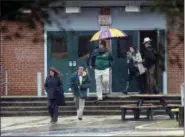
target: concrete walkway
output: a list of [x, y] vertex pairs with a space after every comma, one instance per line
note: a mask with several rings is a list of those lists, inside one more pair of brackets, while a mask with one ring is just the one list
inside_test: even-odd
[[132, 137], [136, 136], [149, 137], [158, 136], [156, 137], [167, 136], [172, 137], [179, 136], [183, 137], [184, 133], [183, 128], [175, 127], [177, 128], [169, 128], [154, 129], [150, 128], [150, 130], [148, 129], [146, 125], [150, 125], [160, 121], [167, 120], [169, 119], [168, 116], [156, 116], [154, 120], [155, 121], [148, 121], [144, 119], [139, 121], [128, 120], [126, 121], [121, 121], [121, 120], [120, 116], [84, 116], [83, 120], [81, 121], [77, 120], [76, 116], [64, 117], [60, 116], [58, 122], [58, 123], [53, 125], [49, 123], [50, 119], [49, 117], [1, 117], [1, 135], [4, 136], [128, 136], [126, 137], [132, 136]]

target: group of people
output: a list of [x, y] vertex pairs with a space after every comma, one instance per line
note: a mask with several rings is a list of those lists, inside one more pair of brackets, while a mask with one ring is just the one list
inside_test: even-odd
[[[157, 89], [154, 75], [155, 67], [157, 60], [157, 53], [151, 45], [151, 40], [149, 37], [145, 37], [143, 44], [145, 45], [145, 50], [143, 58], [138, 50], [134, 46], [130, 46], [127, 53], [128, 73], [127, 87], [122, 93], [127, 94], [128, 87], [133, 78], [135, 78], [137, 82], [138, 87], [141, 93], [153, 93], [157, 94], [159, 93]], [[107, 95], [110, 94], [110, 86], [109, 82], [110, 74], [110, 70], [113, 64], [113, 58], [111, 53], [107, 47], [107, 44], [105, 40], [101, 40], [99, 44], [90, 55], [87, 63], [90, 68], [94, 69], [95, 73], [96, 86], [97, 98], [96, 103], [103, 99], [103, 94]], [[65, 101], [62, 80], [61, 82], [60, 76], [60, 72], [55, 69], [56, 68], [51, 68], [45, 82], [45, 87], [48, 97], [48, 110], [51, 117], [51, 123], [56, 123], [58, 119], [58, 105], [64, 105]], [[77, 116], [79, 120], [82, 120], [83, 112], [85, 104], [85, 100], [87, 99], [87, 94], [88, 90], [91, 86], [91, 79], [88, 73], [83, 65], [78, 67], [77, 72], [73, 73], [70, 79], [68, 91], [73, 93], [74, 97], [75, 104], [77, 111]]]

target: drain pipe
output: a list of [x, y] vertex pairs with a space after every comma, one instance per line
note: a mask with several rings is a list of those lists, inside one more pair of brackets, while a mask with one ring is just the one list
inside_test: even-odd
[[7, 97], [8, 93], [8, 75], [6, 70], [5, 72], [5, 94]]
[[38, 72], [37, 75], [37, 96], [39, 96], [39, 98], [42, 94], [42, 76], [41, 72]]

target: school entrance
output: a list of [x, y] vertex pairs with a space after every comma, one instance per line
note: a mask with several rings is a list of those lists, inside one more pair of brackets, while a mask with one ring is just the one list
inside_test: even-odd
[[[48, 69], [53, 66], [60, 70], [62, 74], [62, 80], [66, 94], [69, 85], [70, 77], [77, 69], [79, 65], [87, 66], [87, 59], [89, 55], [98, 44], [98, 42], [89, 42], [92, 36], [96, 31], [47, 31], [47, 63]], [[152, 40], [152, 44], [157, 51], [165, 48], [165, 30], [136, 30], [131, 31], [124, 31], [128, 36], [127, 38], [119, 39], [113, 39], [111, 42], [111, 50], [113, 55], [114, 61], [111, 78], [112, 84], [112, 92], [122, 92], [125, 88], [128, 75], [128, 71], [126, 59], [126, 53], [130, 45], [136, 46], [141, 52], [143, 55], [143, 41], [144, 37], [150, 37]], [[156, 75], [157, 83], [158, 87], [161, 92], [163, 91], [163, 71], [159, 65], [156, 70]], [[95, 85], [94, 72], [92, 69], [88, 69], [89, 74], [92, 80], [93, 85], [90, 90], [91, 93], [96, 91]], [[131, 92], [138, 92], [137, 86], [135, 81], [133, 80], [128, 91]], [[162, 62], [163, 64], [166, 62]]]

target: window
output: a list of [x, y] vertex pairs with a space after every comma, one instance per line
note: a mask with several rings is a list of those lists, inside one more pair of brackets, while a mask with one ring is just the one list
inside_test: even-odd
[[117, 50], [117, 57], [120, 58], [126, 58], [127, 52], [129, 50], [129, 46], [133, 45], [132, 44], [132, 38], [129, 34], [129, 36], [125, 38], [122, 38], [118, 39]]
[[91, 44], [90, 40], [92, 36], [79, 36], [78, 41], [78, 57], [81, 58], [88, 58], [88, 57], [92, 51], [94, 47], [92, 43]]
[[54, 37], [56, 38], [52, 38], [52, 44], [51, 48], [52, 54], [52, 58], [54, 59], [61, 58], [59, 59], [63, 58], [63, 59], [67, 58], [67, 45], [65, 44], [67, 44], [64, 38], [62, 37]]

